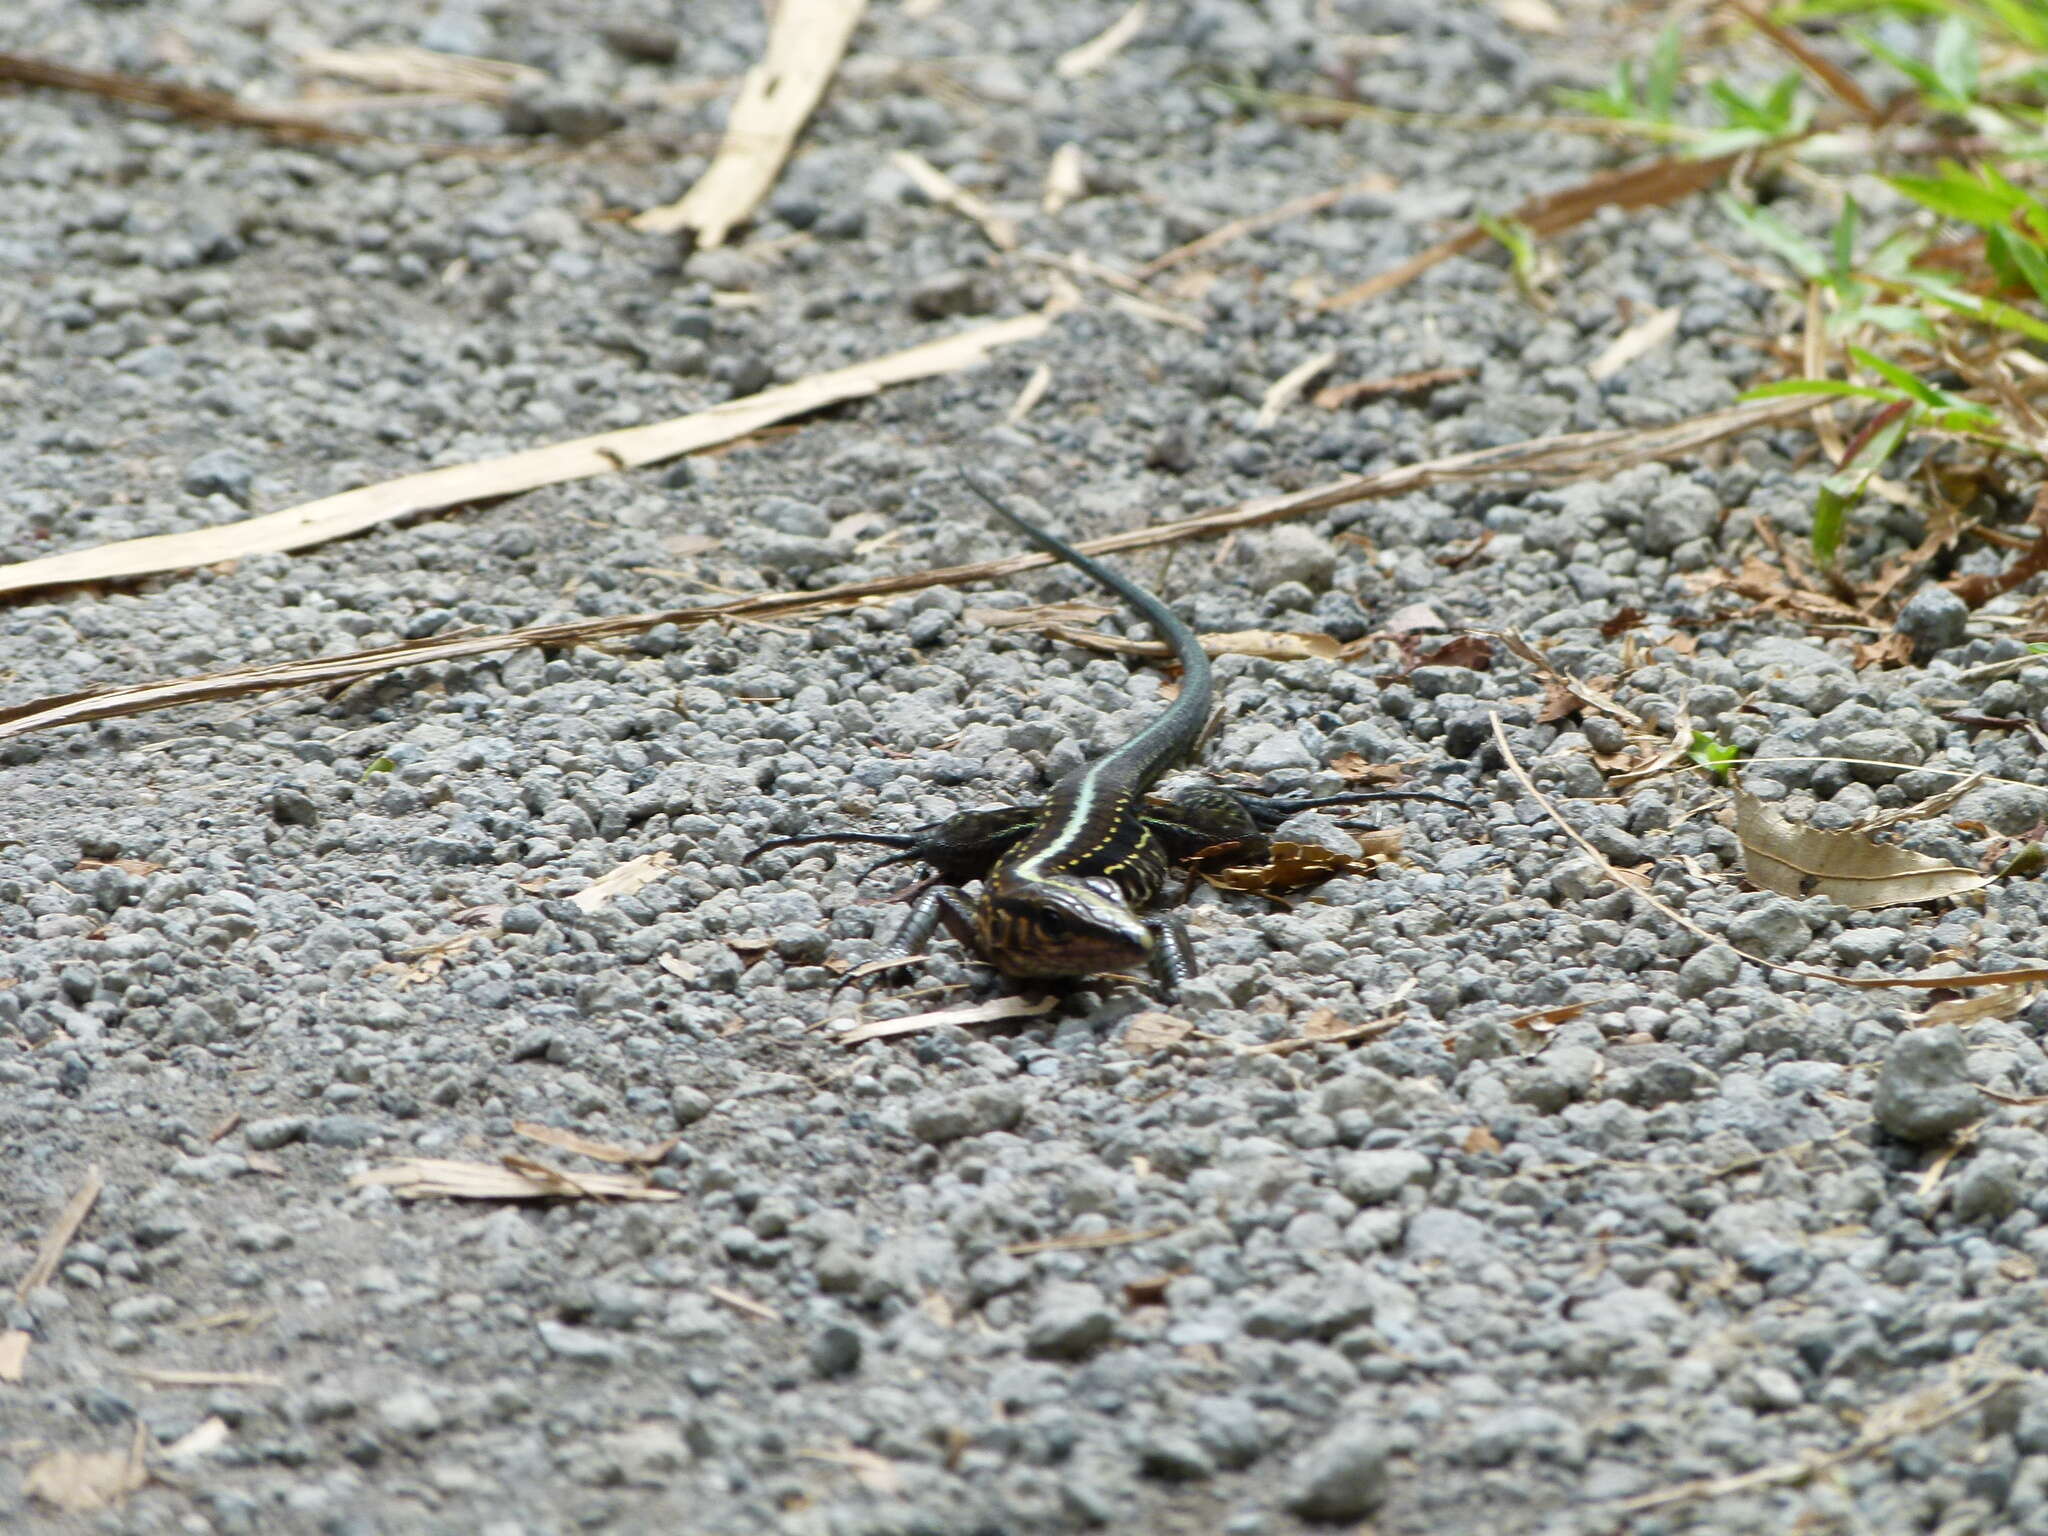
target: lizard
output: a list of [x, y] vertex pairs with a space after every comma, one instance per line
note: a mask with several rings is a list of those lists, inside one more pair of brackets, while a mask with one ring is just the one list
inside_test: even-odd
[[[886, 953], [906, 959], [919, 951], [940, 925], [1008, 977], [1066, 978], [1149, 970], [1167, 1000], [1196, 972], [1192, 947], [1180, 918], [1155, 908], [1173, 864], [1197, 866], [1224, 849], [1240, 864], [1265, 860], [1269, 832], [1298, 811], [1395, 798], [1452, 799], [1423, 792], [1385, 791], [1290, 799], [1212, 785], [1195, 785], [1166, 798], [1149, 793], [1166, 771], [1192, 754], [1207, 726], [1215, 697], [1210, 660], [1198, 636], [1160, 598], [1021, 515], [984, 473], [962, 471], [965, 485], [1031, 542], [1123, 600], [1166, 642], [1181, 672], [1179, 693], [1168, 708], [1111, 752], [1061, 778], [1042, 803], [964, 811], [922, 828], [893, 833], [841, 831], [772, 839], [750, 850], [743, 863], [776, 849], [824, 843], [867, 843], [899, 850], [862, 871], [861, 878], [888, 864], [923, 860], [934, 872], [904, 893], [916, 901]], [[970, 902], [960, 887], [979, 879], [979, 898]]]

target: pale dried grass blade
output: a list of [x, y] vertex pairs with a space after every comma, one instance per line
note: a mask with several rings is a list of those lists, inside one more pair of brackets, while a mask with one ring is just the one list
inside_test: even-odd
[[573, 1179], [524, 1160], [518, 1167], [443, 1159], [410, 1158], [359, 1172], [349, 1179], [350, 1187], [386, 1186], [402, 1199], [445, 1198], [479, 1200], [551, 1199], [577, 1195], [600, 1198], [665, 1202], [683, 1198], [677, 1192], [653, 1187], [632, 1176], [600, 1173], [580, 1174]]
[[[1050, 556], [1031, 552], [968, 565], [922, 570], [810, 592], [761, 594], [675, 609], [530, 626], [505, 632], [438, 636], [346, 653], [47, 697], [0, 709], [0, 741], [61, 726], [299, 687], [339, 685], [407, 667], [536, 646], [579, 644], [636, 634], [664, 623], [687, 626], [734, 617], [756, 618], [837, 611], [868, 598], [1007, 577], [1053, 563]], [[1795, 398], [1732, 407], [1662, 427], [1602, 430], [1480, 449], [1229, 506], [1170, 524], [1148, 526], [1081, 544], [1083, 553], [1098, 554], [1153, 547], [1318, 513], [1361, 500], [1409, 494], [1439, 484], [1495, 479], [1555, 483], [1685, 454], [1743, 431], [1788, 420], [1809, 408]]]
[[1681, 314], [1680, 306], [1671, 306], [1654, 312], [1643, 320], [1623, 331], [1587, 368], [1588, 376], [1596, 382], [1603, 382], [1615, 376], [1631, 364], [1667, 343], [1676, 333]]
[[98, 1164], [88, 1166], [84, 1178], [41, 1241], [35, 1258], [16, 1286], [17, 1300], [25, 1302], [33, 1291], [47, 1284], [54, 1275], [64, 1253], [104, 1189], [104, 1179]]
[[799, 134], [829, 84], [865, 9], [866, 0], [784, 0], [776, 9], [763, 61], [747, 73], [727, 120], [725, 137], [711, 165], [680, 201], [644, 211], [632, 221], [634, 229], [663, 235], [690, 228], [700, 249], [719, 247], [733, 228], [748, 218], [771, 188]]
[[275, 1388], [285, 1385], [283, 1378], [265, 1373], [250, 1372], [164, 1369], [137, 1367], [126, 1369], [126, 1374], [152, 1387], [184, 1389], [225, 1387], [234, 1388]]
[[27, 1357], [32, 1337], [26, 1330], [9, 1329], [0, 1333], [0, 1382], [16, 1384], [24, 1378]]
[[637, 1147], [602, 1142], [568, 1131], [535, 1122], [515, 1121], [512, 1127], [516, 1133], [531, 1140], [598, 1161], [624, 1165], [645, 1166], [659, 1163], [681, 1138], [671, 1138], [666, 1142]]
[[925, 158], [909, 150], [897, 150], [892, 153], [891, 160], [933, 204], [951, 209], [978, 224], [992, 245], [1003, 252], [1016, 249], [1019, 239], [1017, 227], [1013, 221], [995, 211], [986, 201], [957, 183]]
[[586, 913], [594, 912], [613, 899], [634, 894], [665, 878], [675, 865], [674, 855], [665, 851], [657, 851], [625, 862], [608, 871], [568, 898], [569, 903]]
[[544, 84], [549, 77], [540, 69], [510, 61], [450, 54], [421, 48], [400, 46], [362, 49], [311, 48], [301, 52], [296, 63], [302, 71], [353, 81], [393, 93], [415, 92], [493, 103], [502, 102], [518, 89]]
[[1264, 212], [1234, 219], [1139, 266], [1134, 276], [1144, 281], [1166, 270], [1199, 257], [1243, 237], [1330, 207], [1357, 194], [1392, 191], [1397, 183], [1383, 172], [1373, 172], [1341, 186], [1319, 190], [1293, 199]]
[[299, 549], [352, 535], [394, 519], [651, 464], [741, 438], [770, 425], [902, 383], [977, 366], [997, 349], [1045, 336], [1059, 311], [1052, 310], [983, 325], [861, 364], [829, 371], [665, 421], [561, 442], [500, 457], [416, 473], [219, 527], [127, 540], [0, 567], [0, 596], [46, 586], [121, 579], [190, 569], [250, 555]]
[[1058, 146], [1050, 159], [1043, 182], [1041, 201], [1042, 212], [1054, 217], [1066, 207], [1083, 196], [1087, 189], [1088, 164], [1085, 154], [1077, 143], [1069, 141]]
[[850, 1028], [838, 1036], [839, 1043], [850, 1047], [873, 1041], [948, 1026], [958, 1026], [1040, 1016], [1052, 1010], [1057, 1004], [1057, 998], [1028, 999], [1010, 996], [889, 1020], [873, 1021]]
[[843, 1448], [816, 1448], [800, 1449], [794, 1453], [799, 1458], [840, 1466], [853, 1473], [857, 1481], [874, 1493], [888, 1498], [901, 1494], [903, 1487], [902, 1476], [895, 1463], [876, 1452], [848, 1445]]
[[1855, 833], [1794, 825], [1768, 804], [1738, 787], [1734, 792], [1736, 830], [1748, 878], [1760, 888], [1799, 899], [1818, 894], [1860, 911], [1950, 898], [1989, 885], [1991, 877]]
[[1049, 365], [1042, 363], [1036, 366], [1016, 398], [1006, 412], [1005, 420], [1013, 425], [1023, 420], [1041, 401], [1049, 389], [1054, 375]]
[[218, 1416], [210, 1416], [165, 1448], [162, 1453], [163, 1459], [174, 1464], [201, 1458], [226, 1445], [231, 1435], [226, 1422]]
[[1055, 63], [1054, 71], [1061, 79], [1074, 80], [1100, 69], [1141, 33], [1148, 16], [1147, 0], [1137, 0], [1130, 8], [1095, 37], [1063, 54]]
[[1262, 430], [1270, 428], [1289, 407], [1299, 399], [1310, 383], [1334, 366], [1339, 355], [1336, 349], [1326, 349], [1308, 358], [1281, 376], [1266, 391], [1255, 420], [1256, 426]]
[[718, 1285], [706, 1285], [705, 1290], [707, 1295], [733, 1309], [761, 1321], [780, 1323], [784, 1319], [775, 1308], [737, 1291]]
[[1109, 301], [1112, 307], [1144, 320], [1170, 325], [1198, 335], [1206, 333], [1206, 323], [1193, 316], [1130, 293], [1118, 292], [1111, 294]]

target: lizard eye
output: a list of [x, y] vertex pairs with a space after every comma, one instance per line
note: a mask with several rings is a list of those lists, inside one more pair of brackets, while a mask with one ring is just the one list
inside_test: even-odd
[[1059, 936], [1068, 932], [1070, 925], [1065, 915], [1056, 909], [1048, 908], [1041, 911], [1038, 916], [1038, 923], [1042, 931], [1049, 936]]

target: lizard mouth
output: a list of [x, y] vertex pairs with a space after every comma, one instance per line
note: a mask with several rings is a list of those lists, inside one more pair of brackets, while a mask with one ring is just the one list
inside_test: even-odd
[[1041, 978], [1091, 975], [1115, 971], [1144, 971], [1149, 963], [1153, 936], [1137, 918], [1121, 911], [1092, 912], [1062, 903], [1013, 899], [983, 908], [980, 937], [983, 949], [998, 969], [1011, 976]]

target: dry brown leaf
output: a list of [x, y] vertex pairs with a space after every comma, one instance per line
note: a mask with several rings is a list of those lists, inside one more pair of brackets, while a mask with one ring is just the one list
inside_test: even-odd
[[401, 1199], [449, 1198], [475, 1200], [508, 1200], [590, 1198], [667, 1202], [681, 1199], [677, 1192], [650, 1186], [643, 1179], [621, 1174], [591, 1173], [570, 1176], [523, 1158], [497, 1164], [428, 1158], [409, 1158], [356, 1173], [349, 1181], [351, 1187], [387, 1186]]
[[1002, 1251], [1009, 1255], [1020, 1257], [1046, 1252], [1083, 1251], [1133, 1245], [1173, 1235], [1183, 1229], [1179, 1226], [1168, 1225], [1140, 1230], [1111, 1230], [1098, 1233], [1075, 1234], [1008, 1245]]
[[1461, 1145], [1463, 1152], [1474, 1155], [1490, 1155], [1502, 1151], [1502, 1144], [1498, 1138], [1488, 1127], [1482, 1125], [1470, 1128], [1462, 1140]]
[[724, 139], [710, 166], [679, 202], [646, 210], [632, 221], [633, 228], [658, 235], [692, 229], [698, 249], [721, 246], [731, 229], [746, 220], [771, 189], [798, 136], [830, 82], [865, 9], [866, 0], [783, 0], [775, 9], [763, 60], [746, 74], [727, 117]]
[[1983, 888], [1991, 882], [1988, 876], [1854, 833], [1795, 826], [1765, 802], [1739, 788], [1734, 791], [1736, 831], [1748, 877], [1759, 888], [1798, 898], [1819, 894], [1856, 909], [1872, 909], [1931, 901]]
[[665, 421], [569, 440], [490, 459], [424, 471], [240, 521], [184, 532], [119, 541], [0, 567], [0, 596], [40, 587], [112, 580], [192, 569], [259, 553], [295, 550], [349, 536], [401, 517], [487, 501], [542, 487], [652, 464], [748, 436], [766, 426], [906, 382], [979, 365], [994, 349], [1044, 336], [1055, 316], [1051, 310], [973, 328], [871, 361], [818, 374]]
[[568, 901], [585, 913], [594, 912], [613, 899], [631, 895], [666, 877], [675, 864], [674, 855], [664, 850], [638, 857], [617, 866], [568, 897]]
[[1611, 639], [1642, 625], [1647, 616], [1641, 608], [1630, 605], [1619, 609], [1601, 624], [1600, 631], [1603, 638]]
[[1386, 861], [1386, 856], [1364, 853], [1351, 854], [1319, 845], [1276, 840], [1271, 843], [1268, 863], [1258, 866], [1237, 866], [1201, 870], [1201, 877], [1216, 888], [1269, 895], [1312, 887], [1337, 876], [1368, 871]]
[[[1700, 192], [1720, 181], [1740, 157], [1735, 153], [1703, 159], [1671, 157], [1596, 176], [1576, 186], [1523, 203], [1511, 216], [1538, 238], [1559, 234], [1609, 206], [1627, 209], [1660, 206]], [[1444, 261], [1481, 245], [1491, 237], [1476, 223], [1396, 267], [1336, 295], [1320, 305], [1325, 311], [1351, 307], [1393, 291]]]
[[842, 1045], [855, 1046], [871, 1040], [888, 1038], [941, 1027], [991, 1022], [1042, 1015], [1057, 1006], [1057, 999], [1050, 996], [1038, 999], [1009, 996], [897, 1019], [874, 1021], [847, 1029], [838, 1039]]
[[1980, 994], [1937, 1003], [1925, 1010], [1914, 1022], [1916, 1027], [1947, 1025], [1967, 1026], [1985, 1019], [2004, 1019], [2013, 1017], [2026, 1007], [2039, 990], [2036, 985], [2021, 984], [1990, 989]]
[[1584, 1012], [1588, 1004], [1579, 1002], [1526, 1013], [1512, 1018], [1508, 1022], [1510, 1028], [1530, 1030], [1539, 1033], [1546, 1033]]
[[667, 1141], [638, 1147], [601, 1142], [569, 1131], [529, 1121], [514, 1121], [512, 1127], [515, 1132], [529, 1139], [597, 1161], [631, 1166], [650, 1166], [660, 1163], [680, 1141], [681, 1137], [671, 1137]]
[[1748, 0], [1727, 0], [1728, 4], [1817, 79], [1835, 98], [1871, 127], [1884, 122], [1885, 115], [1846, 71], [1811, 46], [1794, 30], [1781, 24]]
[[1350, 784], [1379, 787], [1396, 787], [1406, 782], [1415, 763], [1371, 763], [1355, 752], [1345, 752], [1331, 759], [1326, 766]]
[[1122, 1287], [1126, 1306], [1131, 1308], [1166, 1304], [1168, 1288], [1179, 1273], [1162, 1273], [1126, 1281]]
[[1135, 1015], [1128, 1021], [1118, 1043], [1121, 1049], [1134, 1054], [1143, 1054], [1161, 1050], [1181, 1042], [1189, 1036], [1194, 1027], [1189, 1022], [1170, 1014], [1158, 1011], [1146, 1011]]
[[[1239, 1047], [1237, 1054], [1245, 1056], [1285, 1055], [1322, 1045], [1359, 1043], [1379, 1037], [1406, 1021], [1406, 1010], [1392, 1011], [1360, 1024], [1346, 1025], [1328, 1010], [1319, 1010], [1304, 1021], [1301, 1035]], [[1396, 988], [1387, 1001], [1399, 1002], [1415, 985], [1412, 980]]]
[[148, 1480], [143, 1458], [146, 1429], [138, 1419], [128, 1452], [80, 1452], [66, 1449], [55, 1451], [32, 1466], [22, 1481], [22, 1493], [71, 1513], [88, 1513], [124, 1505], [127, 1495], [142, 1488]]
[[1099, 69], [1132, 41], [1144, 27], [1148, 11], [1146, 0], [1136, 0], [1129, 8], [1098, 35], [1061, 55], [1054, 65], [1054, 73], [1063, 80], [1076, 80]]

